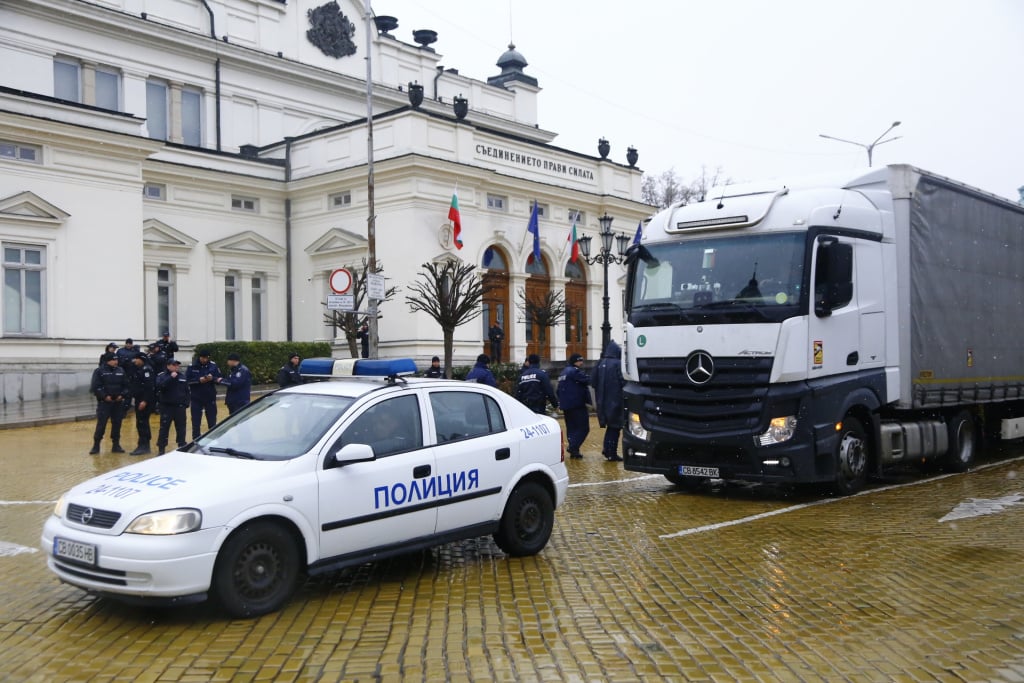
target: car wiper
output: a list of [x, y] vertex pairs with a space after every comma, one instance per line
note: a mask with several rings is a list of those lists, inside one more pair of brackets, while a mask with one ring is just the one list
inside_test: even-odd
[[697, 307], [699, 310], [710, 310], [733, 309], [756, 314], [763, 319], [770, 321], [771, 317], [760, 306], [756, 306], [750, 303], [734, 299], [727, 299], [703, 304]]
[[211, 446], [206, 449], [210, 452], [224, 453], [234, 457], [248, 459], [255, 459], [254, 455], [250, 453], [234, 449], [235, 448], [225, 447]]

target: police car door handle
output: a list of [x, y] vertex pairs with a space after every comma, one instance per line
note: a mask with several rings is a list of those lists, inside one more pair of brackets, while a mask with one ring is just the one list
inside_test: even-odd
[[414, 478], [423, 478], [429, 476], [431, 472], [431, 467], [428, 463], [428, 465], [421, 465], [414, 468], [413, 473]]
[[495, 460], [504, 460], [510, 458], [510, 448], [505, 447], [498, 449], [495, 453]]

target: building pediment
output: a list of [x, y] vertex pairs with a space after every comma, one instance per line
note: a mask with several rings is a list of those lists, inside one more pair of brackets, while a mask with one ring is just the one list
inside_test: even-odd
[[56, 227], [62, 224], [71, 215], [30, 191], [24, 191], [0, 200], [0, 218], [26, 223], [45, 225]]
[[307, 247], [305, 251], [309, 256], [329, 255], [357, 250], [367, 250], [369, 241], [364, 237], [344, 230], [340, 228], [332, 228]]
[[146, 219], [143, 223], [143, 242], [146, 247], [155, 247], [185, 251], [190, 251], [197, 244], [197, 240], [157, 219]]
[[273, 256], [282, 258], [285, 254], [285, 249], [272, 241], [253, 231], [246, 231], [210, 243], [207, 248], [215, 254], [226, 255]]

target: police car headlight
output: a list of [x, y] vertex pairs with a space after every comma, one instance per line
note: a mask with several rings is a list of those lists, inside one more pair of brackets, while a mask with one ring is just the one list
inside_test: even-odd
[[642, 426], [639, 414], [634, 412], [628, 412], [628, 426], [630, 434], [637, 439], [648, 440], [650, 435], [649, 431]]
[[756, 438], [760, 446], [769, 446], [787, 441], [793, 437], [797, 423], [796, 416], [785, 416], [772, 419], [767, 430]]
[[62, 494], [54, 506], [53, 515], [59, 518], [63, 518], [65, 511], [66, 507], [65, 496]]
[[154, 535], [173, 535], [194, 531], [200, 528], [202, 517], [200, 510], [185, 508], [159, 511], [143, 514], [136, 518], [126, 529], [126, 533]]

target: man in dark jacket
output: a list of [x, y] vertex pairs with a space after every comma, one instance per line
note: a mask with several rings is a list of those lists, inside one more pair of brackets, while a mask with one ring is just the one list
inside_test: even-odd
[[167, 357], [157, 342], [149, 344], [149, 354], [148, 352], [149, 361], [153, 368], [157, 376], [166, 370]]
[[599, 425], [605, 429], [602, 453], [608, 461], [621, 461], [622, 457], [618, 455], [618, 449], [624, 417], [623, 382], [621, 371], [621, 350], [615, 341], [610, 340], [594, 373], [593, 387], [595, 391], [596, 409]]
[[516, 399], [540, 415], [545, 413], [546, 402], [550, 402], [553, 408], [558, 409], [559, 404], [547, 373], [541, 367], [541, 360], [538, 354], [530, 354], [520, 373], [516, 390]]
[[200, 437], [202, 418], [205, 411], [207, 425], [207, 429], [212, 429], [217, 424], [216, 383], [221, 377], [221, 373], [217, 365], [211, 360], [209, 350], [199, 348], [197, 361], [188, 368], [187, 379], [190, 386], [192, 438], [194, 440]]
[[444, 370], [440, 365], [440, 360], [438, 356], [433, 356], [432, 358], [430, 367], [426, 370], [425, 376], [429, 378], [444, 378]]
[[565, 418], [568, 450], [571, 458], [578, 459], [583, 458], [580, 449], [589, 432], [589, 416], [588, 407], [591, 403], [589, 386], [590, 382], [589, 376], [583, 369], [584, 358], [581, 354], [575, 353], [570, 356], [568, 363], [559, 378], [557, 393], [558, 401]]
[[477, 382], [487, 384], [493, 387], [497, 387], [497, 382], [495, 377], [488, 367], [490, 359], [486, 354], [480, 354], [477, 358], [476, 363], [466, 376], [465, 381]]
[[499, 323], [497, 321], [489, 328], [488, 337], [490, 343], [491, 357], [495, 363], [501, 363], [501, 355], [505, 334], [503, 329]]
[[227, 387], [225, 402], [230, 415], [234, 413], [249, 403], [251, 399], [251, 390], [252, 378], [250, 370], [241, 363], [239, 353], [230, 353], [227, 358], [227, 363], [229, 370], [228, 375], [217, 380]]
[[91, 393], [97, 397], [96, 426], [94, 432], [93, 448], [88, 453], [94, 455], [99, 453], [101, 442], [104, 436], [108, 419], [111, 424], [112, 453], [125, 453], [119, 442], [121, 426], [124, 413], [124, 400], [128, 393], [127, 379], [124, 370], [118, 366], [116, 353], [106, 352], [102, 358], [103, 364], [95, 369], [92, 376], [90, 388]]
[[156, 392], [160, 410], [160, 424], [157, 441], [159, 453], [164, 454], [168, 441], [170, 427], [173, 421], [176, 434], [176, 443], [179, 448], [185, 446], [186, 411], [190, 401], [190, 392], [186, 374], [180, 371], [180, 362], [176, 359], [170, 359], [167, 363], [167, 369], [156, 378]]
[[278, 384], [280, 388], [285, 388], [289, 386], [298, 385], [303, 383], [303, 378], [299, 371], [299, 366], [301, 362], [300, 354], [292, 353], [289, 358], [289, 362], [280, 368], [276, 378]]
[[165, 331], [162, 336], [162, 338], [155, 343], [157, 344], [167, 360], [171, 359], [179, 350], [178, 344], [172, 340], [169, 331]]
[[150, 423], [150, 417], [154, 412], [156, 401], [156, 374], [146, 355], [140, 351], [136, 351], [132, 362], [134, 370], [129, 381], [130, 391], [135, 404], [135, 421], [138, 438], [138, 443], [136, 448], [129, 455], [142, 455], [150, 453], [150, 445], [152, 437]]

